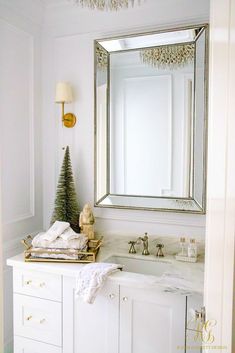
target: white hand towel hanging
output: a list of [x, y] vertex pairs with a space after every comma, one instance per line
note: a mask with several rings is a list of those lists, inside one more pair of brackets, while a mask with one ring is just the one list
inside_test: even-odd
[[76, 284], [75, 294], [83, 299], [84, 302], [91, 304], [93, 303], [99, 291], [102, 287], [104, 285], [105, 281], [109, 275], [121, 269], [123, 267], [117, 264], [103, 263], [92, 263], [84, 266], [80, 269], [77, 275]]

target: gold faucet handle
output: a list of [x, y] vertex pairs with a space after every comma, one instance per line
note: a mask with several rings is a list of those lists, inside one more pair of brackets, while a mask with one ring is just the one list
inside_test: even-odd
[[130, 246], [129, 253], [134, 254], [136, 253], [135, 245], [137, 244], [137, 241], [129, 241], [128, 243]]
[[156, 256], [159, 257], [164, 257], [164, 255], [162, 249], [164, 248], [164, 244], [160, 243], [159, 242], [156, 246], [157, 248], [157, 252]]

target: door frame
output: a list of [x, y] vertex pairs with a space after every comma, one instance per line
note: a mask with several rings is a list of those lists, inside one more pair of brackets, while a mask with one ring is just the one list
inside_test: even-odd
[[[235, 0], [211, 0], [210, 19], [210, 59], [209, 102], [209, 130], [207, 193], [206, 247], [205, 282], [204, 301], [208, 320], [213, 320], [211, 330], [214, 337], [214, 343], [205, 342], [205, 346], [217, 345], [216, 353], [231, 353], [235, 349], [232, 345], [234, 324], [233, 320], [234, 300], [234, 257], [235, 235], [235, 159], [234, 155], [235, 147], [235, 85], [235, 68], [233, 64], [235, 60]], [[210, 348], [205, 348], [205, 352], [212, 352]]]
[[[2, 228], [2, 221], [1, 217], [2, 213], [1, 208], [1, 174], [0, 176], [0, 352], [4, 352], [4, 336], [3, 331], [4, 333], [4, 328], [3, 323], [4, 325], [3, 314], [3, 291], [4, 293], [3, 287], [4, 289], [3, 284], [4, 280], [3, 279], [3, 247]], [[0, 164], [1, 166], [1, 162]]]

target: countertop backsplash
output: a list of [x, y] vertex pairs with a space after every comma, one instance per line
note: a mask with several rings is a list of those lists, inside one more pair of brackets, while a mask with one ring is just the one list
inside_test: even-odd
[[[148, 234], [149, 238], [149, 250], [152, 255], [156, 254], [157, 250], [156, 245], [160, 243], [164, 244], [163, 253], [167, 255], [176, 255], [180, 250], [180, 237], [172, 236], [161, 236]], [[97, 233], [97, 236], [104, 236], [103, 243], [105, 247], [109, 247], [116, 248], [128, 253], [130, 246], [128, 243], [131, 240], [136, 240], [139, 236], [143, 236], [145, 234], [139, 235], [128, 234], [120, 233], [121, 234], [113, 233]], [[205, 241], [204, 237], [194, 237], [198, 250], [198, 256], [204, 257], [205, 251]], [[141, 253], [143, 247], [142, 243], [140, 243], [135, 245], [137, 253]], [[187, 246], [189, 243], [189, 237], [185, 236]]]

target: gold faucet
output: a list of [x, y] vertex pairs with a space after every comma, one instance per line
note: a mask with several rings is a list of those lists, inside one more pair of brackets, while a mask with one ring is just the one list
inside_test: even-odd
[[149, 237], [148, 236], [146, 232], [144, 237], [139, 237], [138, 240], [141, 240], [143, 243], [143, 248], [142, 255], [150, 255], [148, 248], [148, 241]]

